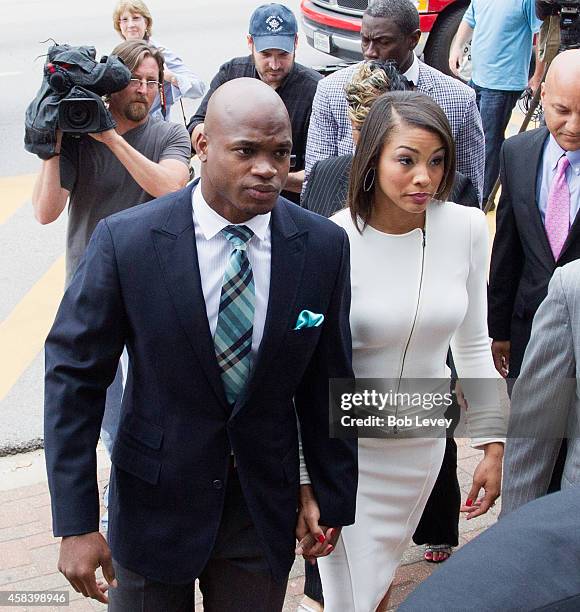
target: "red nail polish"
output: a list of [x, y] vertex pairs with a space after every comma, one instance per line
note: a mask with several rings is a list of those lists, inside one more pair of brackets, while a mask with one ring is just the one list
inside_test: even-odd
[[468, 506], [472, 506], [473, 502], [473, 500], [468, 498], [465, 505]]
[[319, 534], [321, 535], [317, 536], [317, 540], [321, 543], [324, 543], [326, 540], [325, 536], [323, 534]]

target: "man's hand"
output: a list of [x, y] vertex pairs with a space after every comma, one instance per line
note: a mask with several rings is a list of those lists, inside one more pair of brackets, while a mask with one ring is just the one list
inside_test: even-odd
[[454, 44], [450, 49], [449, 62], [449, 67], [452, 73], [459, 77], [460, 73], [459, 72], [464, 53], [463, 52], [463, 47]]
[[509, 371], [510, 351], [511, 345], [511, 341], [499, 341], [493, 340], [492, 342], [491, 349], [495, 367], [498, 372], [504, 378], [508, 377]]
[[[473, 477], [473, 483], [469, 493], [465, 504], [461, 506], [461, 512], [467, 513], [467, 519], [471, 519], [486, 513], [500, 495], [501, 486], [503, 450], [504, 444], [497, 442], [486, 444], [484, 448], [485, 456], [475, 469]], [[481, 499], [477, 498], [482, 487], [485, 493]]]
[[457, 76], [460, 76], [459, 72], [464, 53], [464, 46], [472, 39], [473, 33], [473, 28], [470, 27], [466, 21], [462, 20], [459, 25], [454, 42], [450, 50], [449, 65], [451, 72]]
[[[104, 604], [108, 604], [108, 598], [105, 593], [109, 586], [115, 588], [117, 587], [110, 549], [104, 537], [98, 532], [91, 532], [84, 535], [63, 537], [61, 542], [58, 569], [67, 579], [75, 590]], [[98, 584], [95, 575], [95, 570], [101, 566], [106, 583], [101, 582]]]
[[531, 91], [532, 96], [534, 96], [537, 90], [540, 86], [542, 78], [542, 75], [538, 75], [534, 74], [529, 80], [528, 83], [528, 87]]
[[319, 524], [320, 515], [319, 508], [312, 489], [311, 485], [302, 485], [300, 488], [300, 501], [299, 512], [296, 530], [296, 536], [298, 543], [295, 552], [314, 564], [317, 557], [327, 556], [333, 551], [341, 531], [341, 527], [326, 527]]
[[112, 146], [121, 138], [114, 128], [98, 133], [89, 133], [89, 136], [98, 141], [108, 146]]

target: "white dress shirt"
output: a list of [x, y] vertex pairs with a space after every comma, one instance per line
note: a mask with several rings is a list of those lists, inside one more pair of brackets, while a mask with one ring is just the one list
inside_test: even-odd
[[413, 83], [416, 88], [419, 78], [419, 61], [415, 53], [413, 53], [413, 61], [411, 65], [408, 69], [403, 75], [406, 79]]
[[[221, 230], [230, 225], [234, 225], [211, 208], [203, 198], [201, 180], [192, 193], [193, 218], [201, 282], [212, 339], [216, 330], [223, 279], [233, 248], [232, 243], [228, 241]], [[255, 304], [251, 356], [253, 366], [262, 339], [267, 309], [270, 284], [271, 260], [271, 234], [270, 225], [271, 213], [254, 217], [243, 224], [255, 232], [247, 247], [247, 254], [252, 268], [255, 287]]]
[[[192, 211], [200, 275], [209, 326], [212, 339], [216, 331], [223, 278], [233, 247], [220, 230], [233, 224], [213, 210], [203, 198], [201, 180], [192, 193]], [[271, 271], [271, 230], [270, 225], [271, 213], [253, 217], [243, 224], [253, 231], [254, 235], [248, 243], [247, 252], [253, 273], [255, 288], [255, 304], [251, 356], [253, 367], [263, 334], [268, 303]], [[300, 484], [310, 484], [310, 479], [305, 464], [299, 434]]]

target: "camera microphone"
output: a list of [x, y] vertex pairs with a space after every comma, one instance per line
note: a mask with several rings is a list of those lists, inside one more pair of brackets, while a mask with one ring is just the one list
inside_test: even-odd
[[49, 87], [55, 92], [59, 94], [64, 94], [68, 92], [73, 85], [67, 73], [59, 66], [49, 62], [45, 67], [45, 73]]

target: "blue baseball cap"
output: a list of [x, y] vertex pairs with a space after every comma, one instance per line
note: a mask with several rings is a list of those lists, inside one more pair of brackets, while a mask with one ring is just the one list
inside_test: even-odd
[[252, 37], [254, 43], [254, 47], [257, 52], [261, 52], [268, 49], [279, 49], [289, 53], [293, 52], [295, 48], [295, 38], [298, 31], [297, 23], [294, 14], [286, 7], [280, 4], [271, 3], [260, 6], [256, 9], [252, 15], [250, 21], [249, 33]]

